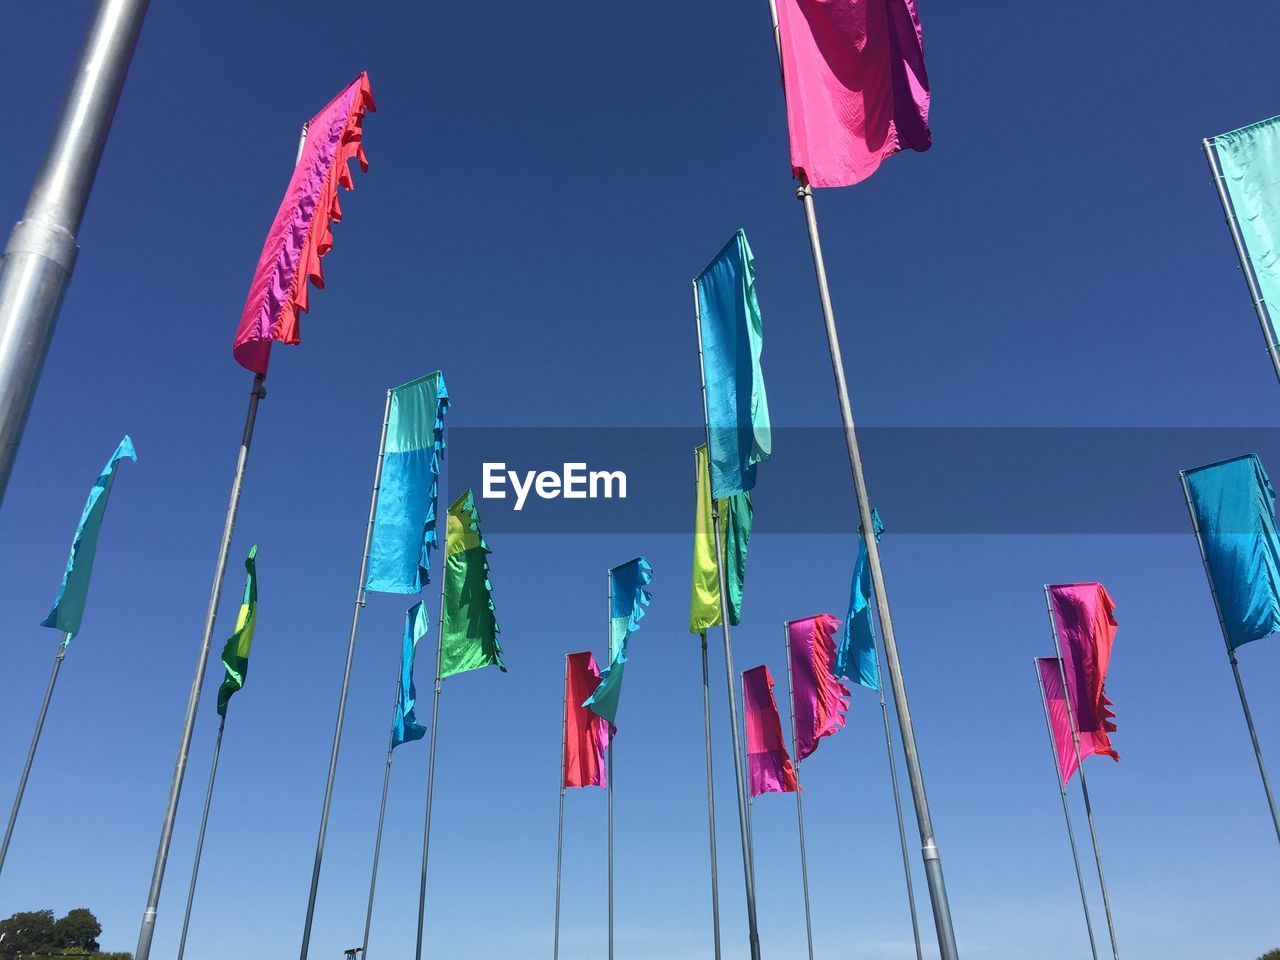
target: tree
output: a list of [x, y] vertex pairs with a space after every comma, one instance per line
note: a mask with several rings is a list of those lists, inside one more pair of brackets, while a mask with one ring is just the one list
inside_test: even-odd
[[54, 945], [53, 932], [55, 924], [55, 918], [52, 910], [40, 910], [19, 912], [0, 922], [0, 934], [3, 938], [0, 942], [0, 957], [13, 957], [21, 953], [28, 953]]
[[53, 928], [53, 940], [55, 945], [62, 948], [77, 947], [91, 953], [97, 953], [100, 949], [97, 938], [102, 932], [101, 925], [93, 913], [86, 908], [78, 908], [70, 911], [63, 917], [57, 920]]
[[1257, 959], [1260, 960], [1280, 960], [1280, 947], [1269, 951]]
[[82, 957], [88, 960], [132, 960], [132, 955], [127, 953], [102, 953], [97, 939], [103, 928], [93, 913], [85, 908], [76, 908], [57, 920], [52, 910], [31, 911], [16, 913], [7, 919], [0, 921], [0, 960], [15, 960], [19, 957], [29, 960], [71, 960]]

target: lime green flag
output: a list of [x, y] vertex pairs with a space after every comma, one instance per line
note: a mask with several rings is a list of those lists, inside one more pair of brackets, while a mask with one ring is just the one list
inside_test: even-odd
[[[700, 633], [721, 622], [719, 579], [715, 555], [715, 540], [713, 528], [707, 447], [703, 444], [697, 448], [696, 500], [693, 566], [690, 611], [690, 632]], [[729, 591], [730, 624], [735, 626], [740, 622], [747, 552], [751, 531], [753, 509], [749, 492], [718, 500], [721, 540], [726, 562], [725, 572]]]
[[243, 687], [247, 673], [248, 661], [256, 626], [257, 610], [256, 553], [258, 547], [254, 545], [250, 550], [245, 561], [247, 579], [242, 604], [237, 618], [235, 631], [225, 644], [222, 659], [225, 669], [225, 678], [219, 690], [217, 709], [219, 715], [225, 718], [228, 703], [232, 695]]
[[505, 671], [498, 639], [499, 630], [495, 617], [487, 556], [491, 552], [481, 532], [473, 493], [469, 489], [448, 509], [442, 611], [442, 628], [439, 675], [441, 679], [459, 673], [494, 665]]

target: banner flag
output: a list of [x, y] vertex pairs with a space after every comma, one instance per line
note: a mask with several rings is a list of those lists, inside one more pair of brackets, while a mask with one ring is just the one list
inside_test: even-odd
[[769, 792], [795, 792], [799, 790], [795, 771], [784, 742], [777, 706], [772, 691], [774, 684], [767, 665], [761, 665], [743, 672], [744, 710], [749, 768], [749, 791], [753, 797]]
[[242, 689], [247, 676], [248, 662], [256, 628], [258, 597], [256, 566], [257, 544], [250, 549], [245, 561], [247, 576], [244, 594], [233, 634], [226, 642], [222, 654], [225, 676], [218, 693], [217, 711], [220, 716], [225, 718], [228, 704], [232, 695]]
[[468, 490], [453, 503], [448, 512], [445, 556], [440, 678], [493, 665], [506, 672], [498, 637], [500, 630], [496, 622], [487, 557], [491, 551], [480, 529], [480, 522], [472, 490]]
[[429, 582], [430, 552], [440, 544], [436, 527], [439, 475], [445, 448], [445, 416], [451, 404], [442, 373], [436, 372], [393, 389], [383, 456], [383, 466], [365, 589], [385, 593], [416, 594]]
[[392, 735], [392, 749], [404, 743], [422, 739], [426, 732], [426, 727], [417, 721], [415, 709], [416, 703], [416, 688], [414, 682], [414, 671], [417, 644], [429, 630], [429, 617], [421, 600], [406, 611], [402, 644], [401, 665]]
[[566, 655], [566, 678], [564, 728], [563, 787], [607, 787], [607, 769], [605, 754], [610, 735], [609, 723], [582, 703], [599, 684], [602, 678], [592, 653], [588, 651]]
[[651, 599], [651, 595], [647, 587], [652, 578], [652, 567], [644, 557], [638, 557], [628, 562], [612, 568], [609, 572], [611, 610], [610, 627], [610, 664], [601, 675], [601, 681], [589, 698], [583, 704], [608, 722], [611, 728], [616, 728], [616, 716], [623, 678], [629, 637], [639, 626]]
[[1105, 682], [1117, 627], [1114, 615], [1115, 604], [1104, 587], [1098, 582], [1049, 586], [1050, 603], [1057, 631], [1072, 713], [1081, 739], [1081, 755], [1106, 755], [1118, 761], [1120, 756], [1111, 746], [1109, 734], [1116, 730], [1111, 704], [1105, 693]]
[[823, 614], [790, 622], [787, 628], [788, 650], [791, 666], [793, 690], [792, 709], [797, 731], [797, 762], [815, 753], [821, 738], [832, 735], [845, 725], [845, 715], [850, 703], [849, 692], [834, 673], [836, 650], [834, 635], [841, 624], [833, 615]]
[[[718, 570], [716, 562], [706, 443], [697, 448], [696, 500], [693, 567], [690, 608], [690, 633], [700, 633], [721, 622], [721, 611]], [[730, 624], [736, 627], [740, 623], [745, 574], [745, 566], [752, 525], [753, 508], [749, 492], [722, 499], [718, 502], [720, 535], [726, 563], [725, 575], [729, 591]]]
[[[1066, 784], [1078, 768], [1078, 763], [1062, 683], [1059, 660], [1055, 657], [1036, 658], [1048, 710], [1055, 752], [1062, 783]], [[1080, 759], [1093, 755], [1096, 751], [1095, 738], [1082, 735], [1080, 742]]]
[[40, 625], [57, 629], [67, 636], [68, 640], [80, 631], [101, 526], [114, 480], [118, 463], [126, 458], [136, 463], [137, 457], [131, 437], [125, 435], [97, 478], [90, 491], [75, 533], [59, 591], [50, 612]]
[[[845, 621], [843, 634], [837, 654], [834, 674], [878, 692], [881, 688], [874, 622], [871, 604], [872, 590], [870, 567], [865, 541], [859, 528], [859, 548], [851, 584], [849, 609]], [[885, 527], [874, 507], [872, 513], [875, 538], [878, 544]]]
[[309, 281], [322, 290], [324, 286], [321, 259], [332, 247], [332, 224], [343, 219], [337, 191], [339, 186], [351, 191], [354, 185], [348, 166], [350, 159], [357, 159], [363, 171], [369, 169], [362, 142], [362, 125], [365, 112], [376, 110], [367, 73], [362, 73], [307, 124], [305, 143], [278, 211], [269, 230], [251, 284], [234, 341], [232, 354], [240, 365], [260, 375], [266, 376], [272, 342], [299, 343], [299, 313], [308, 311]]

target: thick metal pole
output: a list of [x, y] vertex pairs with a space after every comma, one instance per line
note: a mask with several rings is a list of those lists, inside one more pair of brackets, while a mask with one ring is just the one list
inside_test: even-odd
[[211, 764], [210, 773], [196, 846], [192, 872], [176, 960], [183, 960], [196, 887], [204, 840], [214, 787], [225, 723], [225, 717], [220, 717]]
[[1262, 330], [1268, 353], [1278, 378], [1280, 378], [1280, 346], [1276, 341], [1276, 333], [1270, 319], [1268, 307], [1261, 293], [1250, 255], [1240, 231], [1237, 217], [1227, 189], [1215, 148], [1211, 139], [1203, 139], [1202, 144], [1237, 255], [1250, 297]]
[[0, 849], [0, 871], [2, 871], [25, 790], [53, 692], [71, 635], [67, 633], [59, 645], [46, 691], [39, 714], [10, 815]]
[[147, 0], [102, 0], [86, 37], [68, 92], [24, 213], [11, 232], [0, 266], [0, 501], [4, 495], [66, 289], [72, 275], [78, 251], [76, 239], [148, 5]]
[[559, 805], [556, 862], [554, 924], [553, 945], [553, 960], [558, 960], [560, 925], [562, 859], [564, 829], [565, 781], [566, 777], [565, 760], [567, 729], [567, 701], [568, 655], [565, 655], [564, 690], [562, 697], [562, 739], [560, 756]]
[[385, 447], [392, 393], [387, 390], [368, 519], [342, 682], [339, 699], [329, 766], [322, 809], [300, 950], [300, 960], [307, 960], [329, 816], [330, 811], [350, 680], [361, 611], [366, 602], [365, 586], [385, 454]]
[[[804, 829], [802, 795], [798, 781], [795, 793], [797, 810], [799, 845], [800, 854], [808, 952], [809, 960], [814, 960], [814, 953], [807, 865], [807, 858]], [[787, 666], [788, 696], [792, 730], [792, 752], [798, 780], [800, 761], [798, 750], [798, 731], [795, 705], [789, 631], [789, 621], [784, 626], [784, 653]]]
[[421, 960], [422, 953], [429, 846], [433, 799], [434, 775], [437, 742], [438, 712], [442, 684], [441, 677], [444, 606], [444, 588], [445, 580], [444, 561], [447, 551], [447, 540], [443, 536], [440, 541], [446, 545], [441, 551], [441, 560], [439, 573], [441, 585], [438, 624], [438, 639], [428, 763], [428, 769], [418, 911], [415, 960]]
[[1040, 673], [1039, 662], [1033, 658], [1042, 704], [1055, 773], [1059, 787], [1065, 821], [1082, 903], [1083, 911], [1093, 960], [1098, 960], [1098, 955], [1085, 886], [1073, 827], [1070, 816], [1065, 782], [1062, 778], [1058, 755], [1057, 744], [1054, 737], [1043, 679]]
[[1180, 476], [1188, 509], [1201, 555], [1206, 577], [1214, 603], [1226, 649], [1251, 740], [1277, 837], [1280, 841], [1280, 817], [1261, 751], [1259, 742], [1239, 670], [1234, 650], [1231, 644], [1209, 566], [1197, 518], [1191, 503], [1185, 472], [1180, 470]]
[[1044, 585], [1044, 591], [1063, 688], [1068, 718], [1072, 733], [1077, 765], [1077, 770], [1086, 812], [1109, 932], [1114, 960], [1118, 960], [1118, 948], [1112, 912], [1102, 864], [1099, 844], [1092, 812], [1080, 747], [1078, 726], [1075, 720], [1058, 634], [1050, 596], [1049, 585]]
[[[607, 959], [614, 960], [614, 788], [613, 737], [611, 732], [606, 754], [607, 780]], [[606, 631], [608, 640], [606, 648], [611, 664], [614, 656], [611, 620], [613, 605], [611, 570], [607, 575]]]
[[710, 867], [711, 897], [713, 929], [714, 960], [721, 960], [721, 946], [719, 912], [717, 855], [716, 842], [716, 823], [714, 801], [713, 757], [712, 752], [708, 647], [706, 631], [701, 631], [700, 636], [701, 644], [705, 747], [707, 772], [707, 785]]
[[259, 401], [266, 396], [262, 374], [254, 377], [220, 545], [216, 563], [204, 628], [186, 710], [183, 729], [173, 775], [146, 907], [141, 925], [135, 960], [148, 960], [168, 855], [214, 630], [217, 612], [238, 510]]
[[371, 926], [371, 920], [374, 901], [389, 784], [393, 759], [396, 712], [398, 708], [401, 676], [401, 662], [397, 657], [396, 681], [393, 687], [393, 703], [391, 727], [388, 737], [388, 744], [377, 829], [365, 923], [360, 960], [367, 960], [367, 947]]
[[[728, 609], [728, 594], [723, 563], [717, 560], [718, 579], [721, 607], [721, 619], [730, 723], [735, 770], [735, 781], [743, 862], [750, 955], [751, 960], [761, 960], [757, 920], [753, 855], [750, 833], [749, 808], [746, 791], [741, 731], [734, 680], [735, 675]], [[696, 280], [692, 283], [704, 420], [709, 457], [711, 448], [698, 290]], [[723, 557], [719, 527], [719, 511], [714, 489], [710, 489], [716, 558]]]

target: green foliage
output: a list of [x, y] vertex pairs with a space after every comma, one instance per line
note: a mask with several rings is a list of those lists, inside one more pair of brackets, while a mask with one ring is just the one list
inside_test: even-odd
[[1280, 947], [1269, 951], [1257, 959], [1259, 960], [1280, 960]]
[[0, 922], [0, 934], [3, 938], [0, 942], [0, 957], [15, 957], [20, 953], [30, 953], [36, 950], [54, 945], [55, 916], [52, 910], [18, 912]]
[[78, 908], [70, 911], [63, 917], [56, 921], [53, 928], [53, 941], [56, 946], [64, 948], [79, 948], [91, 953], [98, 953], [100, 948], [97, 938], [102, 932], [102, 926], [92, 912], [84, 908]]
[[102, 953], [97, 939], [102, 933], [101, 925], [90, 909], [76, 908], [57, 920], [52, 910], [19, 912], [0, 922], [0, 960], [15, 960], [19, 957], [35, 960], [62, 960], [66, 958], [90, 957], [94, 960], [132, 960], [132, 955], [127, 953]]

